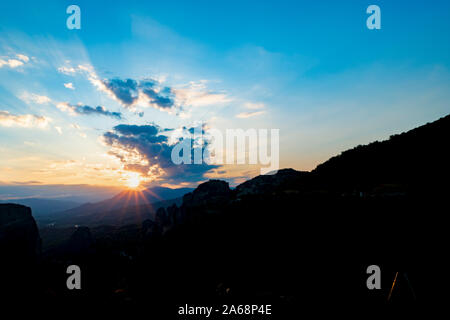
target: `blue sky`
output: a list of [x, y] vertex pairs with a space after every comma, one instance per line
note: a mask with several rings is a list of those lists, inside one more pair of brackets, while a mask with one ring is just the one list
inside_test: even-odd
[[[120, 154], [127, 152], [128, 161], [132, 157], [123, 132], [114, 128], [119, 125], [153, 126], [159, 130], [194, 127], [201, 121], [214, 128], [280, 128], [280, 166], [305, 170], [313, 169], [317, 164], [348, 148], [410, 129], [448, 114], [450, 90], [450, 3], [446, 1], [346, 1], [47, 1], [32, 2], [12, 1], [0, 3], [0, 183], [124, 185], [138, 171], [140, 175], [152, 165], [141, 161], [154, 156], [142, 141], [132, 140], [141, 158], [133, 162], [120, 160]], [[205, 167], [189, 170], [175, 170], [164, 165], [163, 159], [157, 159], [156, 164], [171, 174], [162, 174], [152, 167], [155, 184], [181, 185], [182, 181], [193, 183], [212, 177], [226, 178], [235, 184], [259, 173], [256, 167], [246, 166]], [[81, 30], [68, 30], [66, 9], [71, 3], [81, 7]], [[381, 30], [368, 30], [366, 9], [371, 3], [381, 7]], [[153, 128], [147, 127], [146, 139], [152, 139]], [[133, 100], [130, 92], [150, 100]]]

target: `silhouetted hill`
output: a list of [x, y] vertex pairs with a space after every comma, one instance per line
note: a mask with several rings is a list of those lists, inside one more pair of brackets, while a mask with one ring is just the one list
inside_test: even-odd
[[248, 196], [262, 196], [276, 192], [290, 192], [301, 194], [331, 193], [352, 195], [377, 195], [414, 194], [427, 192], [439, 193], [443, 190], [442, 185], [450, 176], [450, 154], [447, 147], [450, 136], [450, 115], [401, 134], [393, 135], [388, 140], [374, 142], [367, 145], [361, 145], [340, 154], [319, 165], [311, 172], [301, 172], [291, 169], [280, 169], [276, 175], [260, 175], [237, 186], [235, 192], [238, 198]]
[[273, 175], [261, 175], [247, 181], [239, 185], [234, 189], [237, 197], [241, 197], [255, 195], [264, 195], [268, 193], [272, 193], [275, 190], [297, 190], [308, 181], [310, 173], [297, 171], [293, 169], [282, 169]]
[[31, 213], [31, 209], [28, 207], [16, 204], [0, 204], [0, 251], [2, 256], [6, 261], [8, 256], [14, 257], [17, 259], [34, 260], [40, 254], [41, 248], [41, 241], [39, 236], [39, 232], [37, 228], [36, 223]]
[[[30, 208], [28, 207], [16, 204], [0, 204], [0, 273], [3, 274], [1, 287], [3, 292], [7, 294], [9, 298], [18, 297], [23, 299], [34, 292], [36, 279], [36, 267], [41, 256], [41, 240], [38, 229]], [[5, 303], [4, 298], [1, 303]]]
[[378, 141], [362, 146], [358, 146], [350, 150], [345, 151], [338, 155], [319, 165], [312, 173], [317, 176], [318, 180], [328, 186], [342, 190], [351, 189], [362, 191], [370, 191], [377, 186], [386, 185], [401, 187], [407, 186], [422, 189], [439, 191], [440, 186], [435, 183], [440, 180], [444, 181], [449, 175], [450, 154], [447, 150], [450, 136], [450, 115], [435, 121], [401, 134], [391, 136], [389, 140], [378, 142]]
[[43, 221], [49, 224], [56, 224], [57, 226], [82, 225], [88, 225], [90, 226], [103, 224], [108, 225], [119, 225], [135, 223], [140, 223], [146, 219], [153, 219], [156, 211], [159, 207], [165, 207], [174, 204], [179, 204], [183, 195], [193, 190], [190, 188], [181, 188], [175, 189], [160, 187], [154, 187], [142, 191], [134, 190], [127, 190], [120, 193], [112, 198], [96, 203], [88, 203], [63, 212], [59, 212], [48, 217]]

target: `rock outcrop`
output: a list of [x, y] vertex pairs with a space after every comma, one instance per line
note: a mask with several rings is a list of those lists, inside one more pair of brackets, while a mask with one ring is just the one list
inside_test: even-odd
[[158, 208], [158, 209], [155, 216], [155, 222], [162, 227], [164, 227], [168, 225], [169, 224], [169, 220], [165, 208], [161, 207], [162, 208]]
[[0, 204], [0, 274], [2, 275], [1, 286], [2, 290], [7, 296], [8, 302], [2, 301], [5, 305], [9, 305], [18, 301], [23, 301], [28, 297], [34, 297], [34, 291], [40, 278], [37, 276], [37, 272], [41, 253], [41, 240], [38, 229], [30, 208], [22, 205], [14, 204]]
[[232, 197], [232, 192], [227, 182], [219, 180], [209, 180], [209, 181], [201, 184], [192, 192], [188, 193], [183, 196], [182, 204], [179, 208], [174, 204], [165, 208], [161, 207], [156, 211], [154, 222], [145, 221], [144, 228], [144, 234], [148, 235], [151, 234], [154, 236], [164, 234], [174, 226], [182, 224], [187, 221], [203, 215], [218, 212], [228, 203]]
[[228, 202], [231, 196], [231, 191], [227, 182], [219, 180], [208, 180], [210, 181], [201, 184], [192, 192], [187, 194], [183, 196], [183, 207], [197, 207], [204, 206], [206, 207], [211, 206], [216, 207]]
[[237, 198], [249, 195], [264, 195], [275, 191], [282, 188], [282, 189], [287, 190], [291, 187], [298, 190], [301, 186], [302, 182], [306, 182], [307, 178], [310, 174], [306, 172], [297, 171], [293, 169], [283, 169], [272, 175], [260, 175], [237, 186], [235, 190]]
[[13, 263], [24, 262], [35, 262], [41, 253], [41, 241], [36, 223], [29, 207], [16, 204], [0, 204], [0, 250], [2, 257], [2, 263], [15, 262]]

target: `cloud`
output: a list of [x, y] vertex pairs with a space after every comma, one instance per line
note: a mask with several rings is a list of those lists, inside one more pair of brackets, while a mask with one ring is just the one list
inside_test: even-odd
[[19, 97], [20, 99], [28, 104], [31, 103], [43, 104], [50, 103], [52, 100], [48, 97], [44, 95], [40, 95], [26, 92], [23, 92]]
[[29, 61], [29, 57], [25, 55], [21, 54], [17, 54], [16, 57], [25, 62], [28, 62]]
[[[125, 136], [129, 136], [145, 134], [150, 137], [155, 136], [157, 135], [160, 130], [161, 129], [157, 126], [153, 125], [128, 125], [123, 124], [113, 127], [116, 132]], [[164, 137], [166, 136], [161, 136]]]
[[131, 106], [137, 101], [138, 97], [138, 85], [137, 81], [130, 79], [123, 80], [115, 78], [117, 79], [112, 79], [108, 80], [108, 79], [102, 81], [106, 89], [106, 91], [116, 98], [121, 103], [126, 106]]
[[102, 115], [118, 119], [122, 119], [122, 114], [119, 112], [114, 112], [108, 111], [105, 107], [101, 106], [93, 107], [86, 105], [79, 104], [77, 105], [72, 105], [66, 102], [61, 102], [56, 105], [58, 109], [62, 111], [67, 112], [72, 115]]
[[0, 126], [9, 127], [37, 128], [45, 128], [51, 121], [51, 119], [47, 117], [34, 115], [30, 114], [20, 115], [16, 115], [12, 114], [7, 111], [0, 111]]
[[209, 106], [219, 104], [223, 104], [232, 101], [232, 99], [222, 92], [215, 92], [207, 89], [206, 85], [207, 81], [202, 79], [201, 81], [195, 82], [193, 81], [186, 85], [180, 88], [174, 89], [173, 91], [176, 97], [180, 104], [194, 107]]
[[95, 71], [93, 66], [86, 64], [80, 64], [76, 68], [68, 66], [58, 67], [58, 71], [67, 75], [78, 73], [84, 74], [94, 87], [98, 90], [104, 92], [117, 101], [125, 107], [134, 110], [138, 107], [151, 107], [171, 113], [174, 109], [181, 110], [183, 106], [208, 106], [230, 102], [231, 100], [225, 93], [211, 91], [206, 88], [207, 81], [203, 80], [196, 82], [189, 82], [189, 84], [178, 87], [171, 87], [163, 85], [160, 80], [150, 78], [139, 80], [129, 78], [125, 79], [117, 78], [105, 79], [101, 79]]
[[265, 108], [265, 107], [264, 103], [260, 103], [246, 102], [245, 104], [244, 102], [244, 107], [251, 110], [260, 110]]
[[174, 107], [175, 103], [173, 99], [173, 90], [168, 87], [159, 88], [155, 88], [155, 83], [151, 81], [146, 81], [140, 84], [142, 93], [147, 100], [148, 98], [148, 103], [153, 106], [160, 109], [165, 109]]
[[75, 88], [73, 84], [74, 83], [68, 82], [70, 83], [64, 83], [64, 87], [66, 87], [66, 88], [74, 90]]
[[17, 54], [16, 56], [18, 59], [13, 58], [9, 57], [5, 57], [4, 59], [0, 58], [0, 68], [7, 66], [11, 68], [16, 68], [23, 65], [28, 62], [29, 62], [29, 58], [25, 55], [21, 54]]
[[[161, 133], [169, 131], [156, 125], [130, 125], [122, 124], [117, 126], [112, 130], [103, 134], [103, 143], [111, 148], [109, 154], [115, 157], [121, 161], [124, 170], [130, 171], [139, 172], [143, 178], [150, 181], [163, 180], [168, 183], [193, 182], [198, 182], [204, 180], [207, 172], [218, 167], [215, 165], [209, 165], [203, 162], [200, 164], [183, 164], [177, 165], [172, 162], [171, 155], [172, 149], [183, 140], [177, 139], [175, 143], [169, 143], [169, 137]], [[206, 146], [193, 146], [192, 153], [200, 147], [203, 151]]]
[[79, 104], [73, 105], [67, 102], [55, 102], [47, 96], [24, 92], [19, 98], [27, 103], [35, 103], [39, 104], [52, 103], [59, 109], [72, 115], [101, 115], [110, 117], [118, 119], [122, 119], [122, 113], [118, 112], [113, 112], [108, 110], [102, 106], [93, 107], [86, 105]]
[[78, 71], [75, 68], [71, 67], [67, 67], [63, 66], [64, 67], [59, 67], [58, 70], [61, 74], [62, 73], [68, 75], [74, 74]]
[[125, 107], [133, 109], [137, 106], [152, 107], [162, 110], [168, 111], [176, 107], [174, 99], [174, 93], [171, 88], [162, 85], [158, 80], [150, 79], [139, 80], [114, 78], [110, 79], [101, 79], [95, 71], [93, 66], [87, 64], [85, 65], [80, 64], [76, 68], [68, 66], [59, 67], [58, 71], [64, 74], [71, 75], [78, 73], [85, 74], [90, 82], [98, 90], [106, 93]]
[[24, 64], [22, 61], [14, 59], [8, 59], [6, 60], [0, 59], [0, 68], [4, 67], [2, 66], [7, 66], [11, 68], [15, 68]]
[[237, 118], [248, 118], [260, 115], [265, 113], [265, 111], [256, 111], [252, 112], [243, 112], [236, 115]]
[[137, 105], [150, 106], [162, 110], [168, 110], [176, 106], [173, 98], [174, 94], [171, 88], [162, 86], [157, 80], [151, 79], [142, 80], [140, 81], [132, 79], [127, 79], [123, 80], [118, 78], [110, 79], [101, 80], [105, 91], [127, 108]]
[[250, 111], [242, 112], [236, 115], [237, 118], [248, 118], [260, 115], [265, 113], [267, 111], [263, 110], [265, 107], [266, 106], [262, 103], [260, 103], [246, 102], [244, 105], [245, 108], [253, 111]]
[[126, 108], [143, 117], [142, 108], [150, 107], [186, 118], [189, 118], [191, 115], [187, 107], [196, 107], [222, 105], [233, 100], [226, 93], [209, 90], [206, 86], [207, 80], [192, 81], [187, 84], [181, 85], [168, 86], [163, 84], [164, 78], [155, 79], [153, 78], [140, 79], [124, 78], [110, 78], [102, 79], [96, 72], [94, 67], [89, 64], [80, 64], [75, 67], [69, 65], [58, 68], [59, 72], [69, 75], [73, 75], [77, 73], [85, 75], [90, 83], [99, 91], [103, 92]]

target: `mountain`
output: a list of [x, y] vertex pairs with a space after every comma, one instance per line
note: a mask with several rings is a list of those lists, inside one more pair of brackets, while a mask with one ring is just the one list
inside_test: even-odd
[[102, 204], [113, 205], [113, 209], [119, 209], [125, 206], [127, 201], [131, 198], [135, 201], [134, 205], [140, 205], [158, 202], [177, 198], [181, 197], [185, 194], [192, 191], [192, 188], [175, 188], [175, 189], [157, 186], [140, 191], [132, 190], [127, 190], [120, 193], [114, 197], [110, 199], [101, 202], [98, 204]]
[[[11, 299], [16, 298], [21, 300], [33, 295], [36, 279], [36, 267], [41, 257], [41, 240], [38, 229], [30, 208], [25, 206], [14, 204], [0, 204], [0, 260], [1, 258], [0, 270], [1, 274], [8, 276], [2, 278], [2, 289]], [[2, 296], [2, 303], [5, 302]]]
[[15, 199], [26, 199], [33, 198], [59, 200], [76, 202], [80, 204], [90, 202], [98, 202], [112, 197], [124, 189], [116, 186], [103, 186], [87, 185], [57, 184], [49, 185], [33, 184], [29, 185], [25, 184], [18, 184], [2, 183], [0, 180], [0, 199], [6, 200]]
[[35, 260], [40, 253], [41, 247], [41, 242], [36, 224], [29, 207], [15, 204], [0, 204], [0, 251], [2, 255], [2, 259], [8, 260], [7, 257], [10, 256], [20, 260]]
[[278, 170], [277, 174], [271, 175], [261, 175], [247, 181], [237, 186], [235, 190], [237, 197], [242, 197], [252, 195], [262, 195], [273, 192], [276, 189], [288, 189], [290, 185], [293, 189], [297, 189], [308, 180], [310, 173], [306, 172], [297, 171], [293, 169], [282, 169]]
[[434, 122], [426, 124], [402, 134], [393, 135], [387, 140], [381, 142], [377, 141], [363, 146], [358, 146], [342, 153], [317, 166], [312, 172], [318, 181], [331, 188], [345, 190], [373, 191], [377, 187], [389, 186], [393, 188], [403, 188], [407, 187], [420, 188], [422, 193], [432, 189], [439, 192], [440, 186], [436, 185], [435, 181], [445, 181], [449, 176], [450, 153], [448, 151], [448, 145], [450, 137], [450, 114]]
[[135, 190], [126, 190], [109, 199], [95, 203], [88, 203], [74, 208], [53, 214], [47, 222], [65, 226], [78, 224], [81, 225], [97, 225], [104, 224], [119, 225], [129, 223], [139, 223], [147, 219], [151, 219], [158, 208], [168, 206], [180, 202], [183, 195], [193, 190], [190, 188], [182, 188], [174, 189], [162, 187], [153, 187], [141, 191]]
[[44, 217], [50, 214], [63, 211], [74, 208], [80, 206], [81, 203], [73, 201], [38, 198], [26, 198], [24, 199], [0, 200], [0, 203], [14, 203], [23, 205], [31, 208], [35, 219]]
[[310, 172], [301, 172], [291, 169], [281, 169], [274, 175], [258, 176], [239, 185], [235, 189], [238, 197], [253, 195], [261, 196], [275, 192], [314, 193], [327, 192], [363, 195], [379, 195], [408, 194], [429, 192], [440, 193], [444, 182], [450, 178], [450, 154], [447, 147], [450, 136], [450, 115], [447, 116], [404, 133], [393, 135], [387, 140], [374, 142], [367, 145], [361, 145], [333, 157], [318, 166]]

